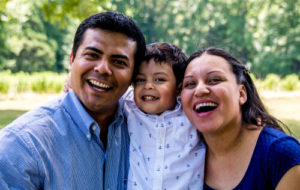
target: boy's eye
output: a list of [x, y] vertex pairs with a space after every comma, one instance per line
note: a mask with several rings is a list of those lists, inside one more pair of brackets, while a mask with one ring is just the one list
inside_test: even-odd
[[167, 80], [163, 78], [155, 78], [155, 82], [163, 82]]
[[145, 79], [141, 78], [137, 78], [133, 81], [136, 83], [146, 82], [145, 81]]

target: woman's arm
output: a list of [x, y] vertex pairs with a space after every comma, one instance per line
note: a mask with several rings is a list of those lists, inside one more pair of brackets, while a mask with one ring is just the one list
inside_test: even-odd
[[279, 182], [276, 188], [276, 190], [287, 190], [285, 189], [294, 190], [299, 190], [300, 188], [300, 165], [296, 165], [287, 171], [283, 176]]

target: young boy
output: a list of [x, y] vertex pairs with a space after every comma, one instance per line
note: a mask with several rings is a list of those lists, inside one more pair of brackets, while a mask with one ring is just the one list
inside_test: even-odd
[[148, 190], [201, 189], [203, 186], [205, 155], [205, 146], [196, 129], [190, 123], [183, 112], [179, 96], [181, 83], [183, 79], [186, 56], [179, 48], [171, 44], [165, 43], [155, 43], [147, 46], [145, 58], [141, 65], [133, 83], [134, 88], [134, 92], [130, 91], [124, 96], [124, 109], [127, 116], [127, 120], [130, 139], [130, 165], [127, 188], [129, 189]]

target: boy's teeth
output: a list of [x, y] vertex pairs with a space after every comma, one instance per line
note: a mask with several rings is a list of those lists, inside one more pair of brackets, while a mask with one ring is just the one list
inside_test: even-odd
[[101, 83], [97, 81], [93, 80], [89, 80], [90, 83], [100, 88], [107, 88], [107, 90], [110, 86], [107, 85], [103, 83]]
[[152, 100], [157, 99], [155, 97], [151, 96], [143, 96], [143, 99], [146, 100]]
[[208, 103], [201, 103], [196, 105], [195, 110], [199, 110], [204, 107], [217, 107], [217, 104], [210, 102], [206, 102]]

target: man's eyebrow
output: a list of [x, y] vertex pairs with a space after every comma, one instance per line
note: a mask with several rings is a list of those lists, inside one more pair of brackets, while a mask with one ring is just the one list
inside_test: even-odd
[[129, 58], [127, 56], [118, 54], [114, 54], [110, 57], [117, 58], [119, 58], [129, 60]]
[[[89, 46], [85, 48], [85, 49], [94, 51], [100, 54], [103, 54], [103, 50], [102, 52], [101, 50], [94, 47], [91, 47]], [[129, 60], [129, 58], [127, 56], [118, 54], [115, 54], [111, 55], [111, 57], [116, 58], [120, 58], [124, 59]]]
[[94, 51], [98, 53], [102, 54], [104, 53], [100, 50], [94, 47], [91, 47], [89, 46], [85, 48], [85, 49]]

